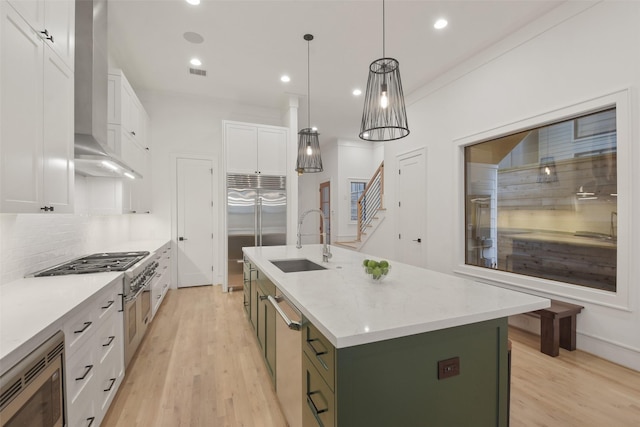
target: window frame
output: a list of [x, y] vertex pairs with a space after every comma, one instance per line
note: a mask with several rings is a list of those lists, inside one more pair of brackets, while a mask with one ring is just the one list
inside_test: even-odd
[[348, 205], [349, 203], [348, 216], [348, 223], [351, 224], [357, 224], [357, 217], [355, 221], [351, 219], [351, 207], [352, 209], [351, 200], [351, 187], [352, 183], [363, 183], [365, 188], [369, 182], [370, 178], [366, 179], [367, 178], [349, 178], [347, 179], [348, 183], [348, 186], [347, 191], [349, 195], [349, 200]]
[[[456, 147], [456, 187], [459, 194], [456, 198], [455, 245], [456, 255], [454, 271], [478, 281], [549, 297], [557, 296], [562, 298], [588, 302], [631, 312], [629, 288], [633, 263], [631, 259], [632, 239], [632, 226], [631, 222], [633, 186], [632, 179], [633, 165], [631, 131], [630, 88], [604, 95], [488, 130], [453, 140]], [[469, 265], [465, 264], [465, 147], [505, 136], [536, 127], [544, 126], [584, 114], [588, 114], [612, 107], [616, 107], [617, 147], [618, 158], [617, 171], [618, 193], [618, 223], [616, 292], [605, 291], [572, 284]]]

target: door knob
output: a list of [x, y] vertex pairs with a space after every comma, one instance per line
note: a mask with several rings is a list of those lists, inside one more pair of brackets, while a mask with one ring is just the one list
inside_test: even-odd
[[421, 243], [421, 238], [419, 238], [417, 239], [412, 240], [415, 242]]
[[187, 239], [183, 237], [179, 237], [178, 240], [181, 241], [186, 241]]

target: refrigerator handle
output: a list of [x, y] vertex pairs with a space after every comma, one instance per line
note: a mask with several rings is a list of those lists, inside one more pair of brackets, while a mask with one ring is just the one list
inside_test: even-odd
[[257, 235], [259, 240], [258, 241], [258, 245], [256, 246], [262, 246], [262, 198], [258, 195], [257, 207], [256, 211], [258, 212], [258, 228]]
[[254, 205], [254, 246], [259, 246], [258, 243], [258, 222], [259, 202], [259, 196], [256, 196], [255, 202]]

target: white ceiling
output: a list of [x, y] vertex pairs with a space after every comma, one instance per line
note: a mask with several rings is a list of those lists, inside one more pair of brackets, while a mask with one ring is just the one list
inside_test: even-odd
[[[183, 0], [109, 0], [109, 48], [113, 58], [124, 70], [135, 89], [156, 90], [214, 97], [263, 107], [282, 108], [288, 93], [301, 94], [300, 127], [307, 127], [307, 42], [302, 38], [306, 32], [315, 36], [310, 46], [311, 125], [319, 128], [321, 141], [338, 137], [356, 139], [359, 131], [364, 95], [353, 97], [353, 88], [365, 89], [369, 64], [382, 56], [382, 1], [291, 0], [287, 1], [204, 0], [196, 7]], [[405, 96], [467, 59], [559, 5], [562, 1], [525, 0], [466, 1], [386, 0], [386, 56], [399, 60]], [[202, 60], [207, 77], [192, 76], [188, 73], [189, 61], [195, 55]], [[204, 37], [202, 44], [188, 43], [182, 35], [186, 32], [196, 32]], [[449, 26], [443, 30], [434, 30], [433, 24], [440, 16], [449, 20]], [[291, 76], [291, 82], [284, 84], [278, 79], [285, 73]], [[416, 118], [408, 116], [409, 126]]]

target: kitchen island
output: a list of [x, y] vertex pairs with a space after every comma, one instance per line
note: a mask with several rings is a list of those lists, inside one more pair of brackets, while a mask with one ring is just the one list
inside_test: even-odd
[[[328, 263], [322, 263], [322, 245], [307, 245], [299, 249], [294, 246], [244, 248], [246, 259], [258, 270], [258, 277], [271, 282], [304, 316], [301, 341], [303, 380], [301, 386], [304, 426], [325, 425], [410, 426], [507, 425], [508, 362], [507, 357], [507, 316], [549, 307], [549, 300], [445, 274], [392, 261], [390, 274], [382, 282], [373, 282], [363, 272], [362, 261], [370, 255], [332, 247], [333, 256]], [[284, 273], [270, 261], [305, 258], [323, 266], [325, 270]]]

